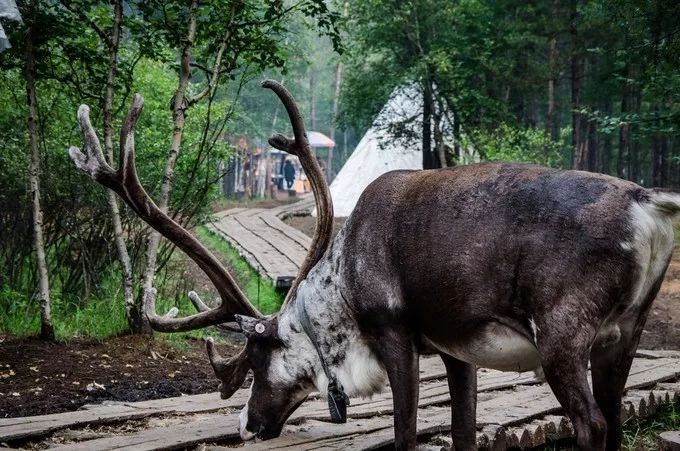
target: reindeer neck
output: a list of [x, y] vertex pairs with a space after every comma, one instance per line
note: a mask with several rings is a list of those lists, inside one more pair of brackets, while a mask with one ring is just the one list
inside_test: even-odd
[[[338, 275], [339, 258], [333, 251], [338, 251], [337, 240], [342, 238], [342, 232], [327, 254], [310, 272], [307, 278], [299, 287], [294, 301], [289, 304], [282, 315], [290, 325], [290, 331], [297, 331], [295, 341], [303, 345], [305, 356], [300, 355], [300, 361], [309, 366], [308, 370], [318, 390], [325, 393], [329, 382], [318, 354], [322, 354], [329, 371], [334, 375], [349, 396], [369, 396], [381, 389], [384, 384], [384, 370], [367, 345], [362, 337], [349, 304], [342, 294], [342, 283]], [[302, 303], [312, 329], [312, 338], [316, 343], [316, 347], [302, 327], [298, 310], [302, 306], [298, 303]]]

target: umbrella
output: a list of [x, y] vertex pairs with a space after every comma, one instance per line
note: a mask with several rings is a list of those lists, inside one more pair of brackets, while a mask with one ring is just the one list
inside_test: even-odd
[[335, 142], [327, 136], [322, 133], [314, 131], [310, 131], [306, 133], [311, 147], [320, 147], [324, 148], [329, 147], [335, 147]]

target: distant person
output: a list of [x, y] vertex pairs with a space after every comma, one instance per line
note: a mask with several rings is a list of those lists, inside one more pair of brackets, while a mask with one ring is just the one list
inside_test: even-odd
[[285, 180], [287, 184], [287, 189], [291, 191], [295, 179], [295, 175], [296, 171], [293, 165], [290, 160], [286, 160], [284, 166], [283, 171]]

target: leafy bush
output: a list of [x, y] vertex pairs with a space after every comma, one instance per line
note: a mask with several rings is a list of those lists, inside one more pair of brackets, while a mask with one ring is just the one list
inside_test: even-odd
[[474, 130], [467, 135], [464, 140], [466, 146], [471, 146], [478, 149], [484, 160], [493, 161], [505, 161], [533, 163], [551, 166], [562, 166], [561, 143], [552, 140], [541, 130], [529, 127], [524, 128], [502, 124], [494, 130]]

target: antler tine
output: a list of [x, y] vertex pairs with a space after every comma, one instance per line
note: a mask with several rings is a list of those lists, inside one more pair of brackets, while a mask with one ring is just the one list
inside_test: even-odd
[[115, 172], [105, 161], [95, 132], [89, 120], [89, 108], [83, 105], [79, 108], [78, 117], [86, 147], [87, 156], [74, 147], [68, 151], [78, 168], [82, 170], [97, 182], [113, 190], [147, 223], [176, 245], [199, 265], [210, 279], [219, 293], [222, 303], [217, 308], [181, 318], [175, 318], [171, 315], [157, 315], [155, 308], [155, 293], [146, 297], [147, 301], [144, 310], [153, 329], [163, 332], [175, 332], [191, 330], [226, 322], [232, 319], [234, 314], [241, 314], [258, 317], [263, 317], [251, 304], [225, 268], [221, 264], [197, 239], [173, 220], [154, 203], [142, 186], [138, 178], [134, 162], [134, 129], [142, 110], [143, 98], [137, 93], [133, 99], [131, 108], [125, 118], [121, 133], [120, 168]]
[[249, 368], [246, 348], [244, 347], [239, 354], [228, 360], [220, 356], [214, 347], [214, 342], [212, 338], [207, 338], [205, 341], [209, 359], [215, 373], [220, 381], [219, 389], [222, 399], [227, 399], [232, 396], [235, 391], [241, 387]]
[[[203, 302], [199, 296], [195, 291], [189, 291], [188, 296], [195, 308], [200, 312], [209, 311], [213, 309]], [[231, 332], [241, 332], [240, 328], [236, 322], [228, 322], [215, 325], [220, 329], [225, 330]], [[168, 315], [166, 312], [166, 316]]]
[[301, 114], [291, 94], [283, 85], [273, 80], [266, 80], [262, 82], [262, 86], [275, 92], [285, 107], [293, 128], [294, 139], [288, 138], [281, 134], [275, 134], [269, 139], [269, 143], [274, 147], [292, 154], [298, 157], [304, 170], [310, 181], [314, 195], [317, 212], [317, 221], [311, 246], [296, 278], [284, 302], [285, 306], [295, 295], [300, 282], [305, 279], [311, 269], [321, 258], [330, 244], [333, 221], [333, 207], [329, 189], [324, 176], [311, 149], [306, 134]]
[[69, 148], [69, 155], [74, 162], [77, 168], [81, 170], [94, 179], [98, 178], [110, 184], [114, 184], [115, 176], [115, 172], [106, 161], [103, 154], [100, 142], [92, 125], [89, 116], [90, 110], [88, 106], [83, 104], [78, 109], [77, 117], [80, 127], [84, 143], [85, 155], [75, 146]]

